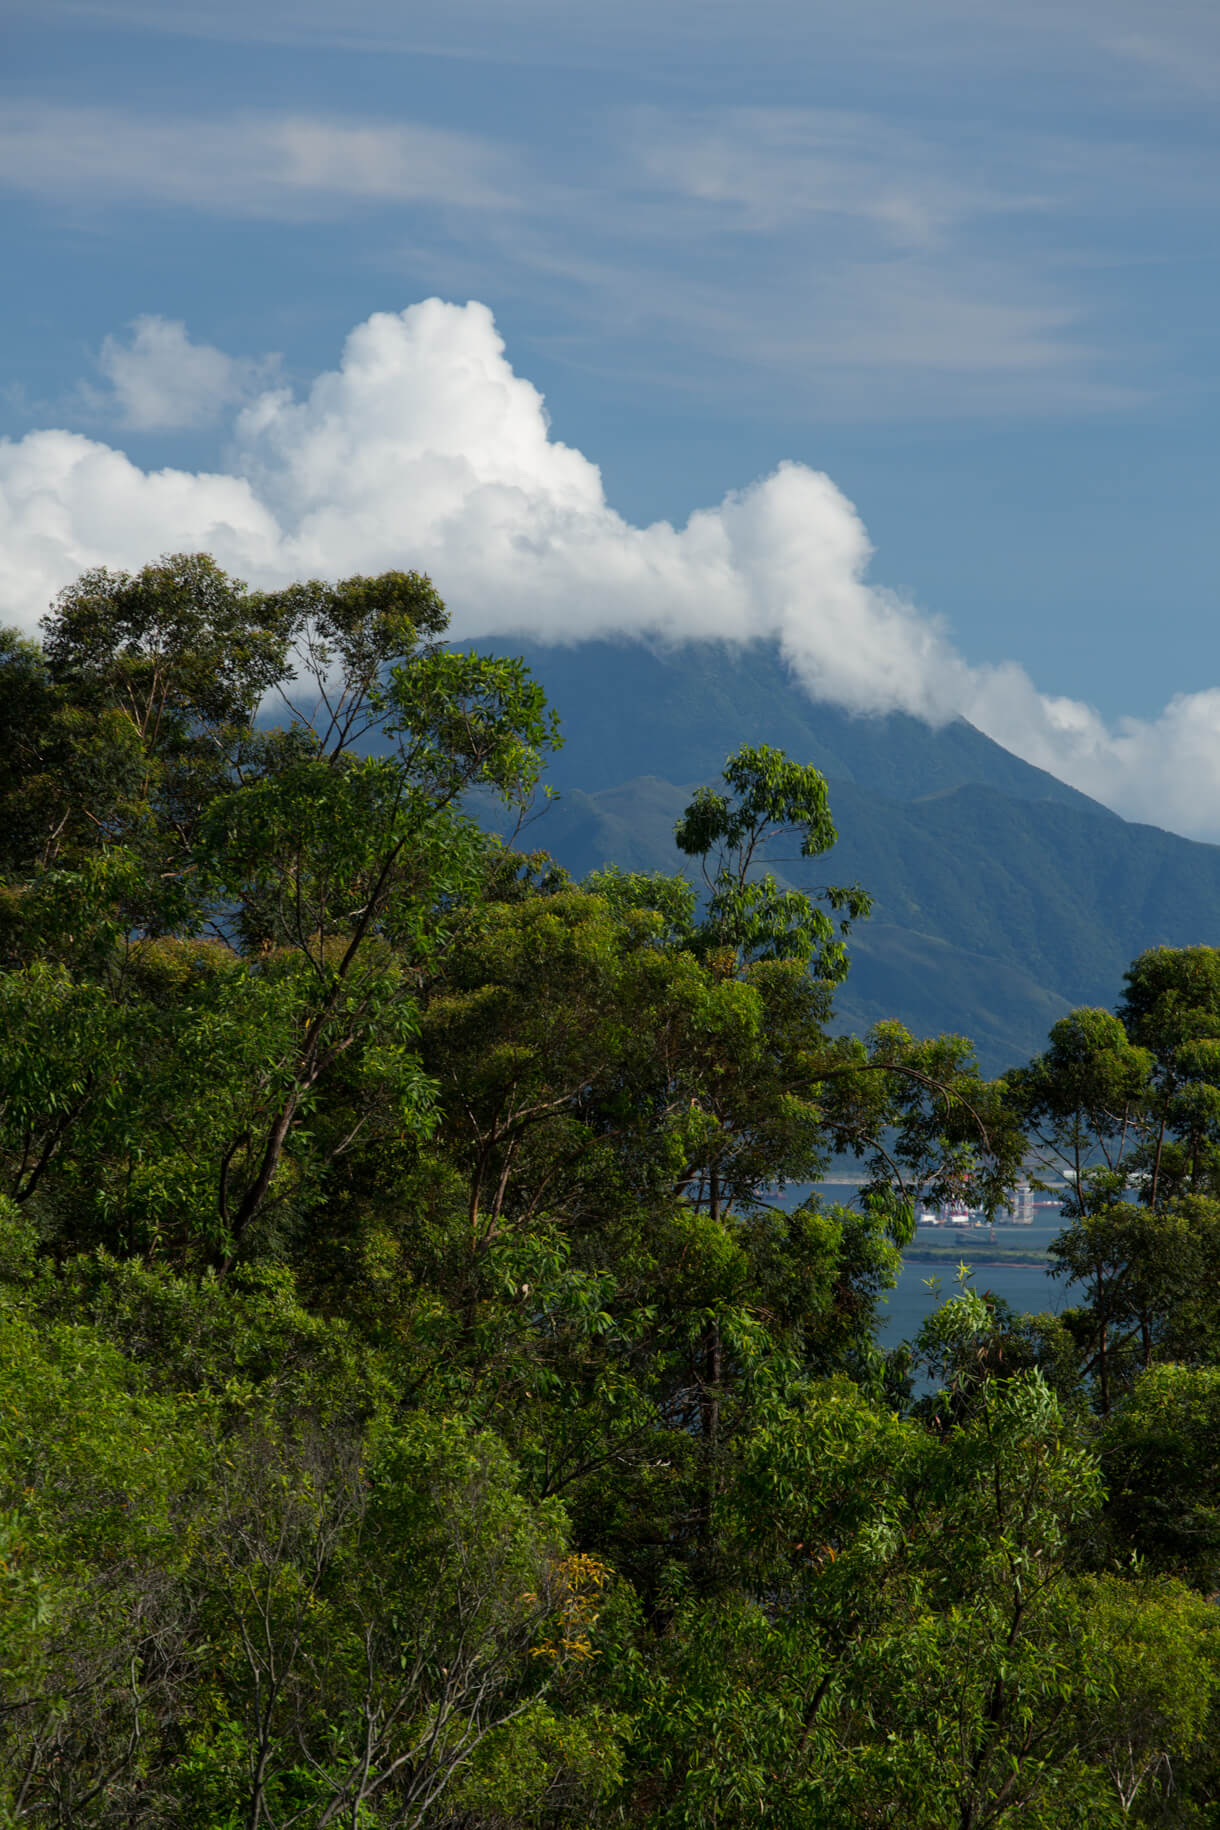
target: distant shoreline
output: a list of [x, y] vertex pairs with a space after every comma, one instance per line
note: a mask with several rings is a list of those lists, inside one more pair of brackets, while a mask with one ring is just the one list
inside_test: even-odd
[[903, 1253], [903, 1263], [947, 1266], [965, 1263], [968, 1268], [1014, 1269], [1019, 1268], [1047, 1270], [1047, 1259], [1045, 1254], [1040, 1256], [1023, 1254], [1010, 1257], [991, 1255], [985, 1257], [972, 1255], [969, 1251], [957, 1252], [932, 1252], [927, 1250], [909, 1249]]

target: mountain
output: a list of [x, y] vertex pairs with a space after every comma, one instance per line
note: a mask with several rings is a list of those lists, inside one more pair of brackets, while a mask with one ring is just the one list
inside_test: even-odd
[[741, 647], [709, 642], [658, 650], [639, 643], [598, 641], [569, 646], [497, 642], [479, 645], [523, 656], [563, 720], [564, 748], [549, 774], [557, 781], [592, 793], [647, 774], [679, 784], [715, 779], [727, 753], [743, 742], [767, 742], [818, 768], [828, 779], [847, 781], [902, 801], [974, 784], [989, 786], [1024, 800], [1048, 800], [1089, 810], [1108, 821], [1118, 818], [1089, 798], [1005, 750], [960, 718], [936, 731], [909, 714], [860, 715], [812, 700], [797, 682], [774, 646], [761, 643]]
[[633, 869], [677, 870], [687, 863], [673, 847], [672, 829], [695, 784], [716, 780], [726, 754], [744, 742], [769, 742], [826, 774], [839, 841], [831, 853], [788, 876], [803, 886], [859, 880], [874, 896], [874, 916], [852, 932], [852, 975], [837, 1001], [843, 1023], [858, 1030], [887, 1015], [923, 1032], [949, 1030], [973, 1037], [985, 1068], [996, 1072], [1042, 1047], [1049, 1024], [1075, 1004], [1115, 1004], [1129, 960], [1150, 945], [1220, 944], [1220, 849], [1122, 820], [1093, 800], [1011, 754], [960, 718], [936, 730], [907, 715], [861, 716], [809, 699], [773, 648], [699, 644], [668, 650], [605, 642], [559, 647], [499, 642], [480, 645], [523, 654], [561, 716], [565, 742], [546, 777], [561, 796], [528, 828], [527, 842], [549, 850], [577, 876], [609, 860]]

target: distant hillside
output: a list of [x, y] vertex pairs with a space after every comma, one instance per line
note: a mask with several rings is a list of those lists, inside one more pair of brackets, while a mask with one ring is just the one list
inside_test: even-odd
[[898, 800], [909, 800], [973, 784], [988, 786], [1023, 800], [1048, 800], [1090, 811], [1110, 822], [1118, 817], [1076, 790], [1014, 756], [960, 718], [936, 731], [909, 714], [857, 715], [810, 699], [772, 645], [694, 644], [658, 651], [639, 643], [590, 642], [570, 647], [500, 641], [495, 649], [523, 656], [544, 686], [563, 723], [565, 746], [549, 772], [557, 784], [593, 792], [648, 774], [676, 783], [699, 782], [716, 777], [727, 753], [743, 742], [767, 741], [821, 770], [830, 779], [848, 781]]
[[1009, 753], [960, 719], [936, 731], [909, 716], [859, 717], [810, 701], [772, 649], [701, 645], [659, 654], [641, 646], [597, 643], [562, 649], [497, 642], [498, 649], [523, 653], [561, 715], [566, 743], [547, 776], [563, 797], [529, 829], [529, 842], [545, 847], [578, 876], [610, 859], [628, 868], [675, 870], [683, 863], [672, 842], [673, 825], [694, 784], [716, 778], [725, 755], [743, 741], [771, 742], [827, 775], [840, 843], [794, 882], [860, 881], [874, 895], [874, 916], [854, 932], [852, 974], [837, 1003], [844, 1022], [857, 1029], [890, 1015], [923, 1032], [946, 1029], [973, 1036], [985, 1067], [995, 1072], [1041, 1047], [1051, 1021], [1077, 1003], [1114, 1005], [1126, 964], [1147, 945], [1220, 944], [1220, 849], [1128, 822]]

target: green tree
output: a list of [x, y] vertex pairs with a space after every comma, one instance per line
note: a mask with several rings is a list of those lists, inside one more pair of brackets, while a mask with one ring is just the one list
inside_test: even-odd
[[1126, 991], [1117, 1016], [1098, 1010], [1077, 1010], [1053, 1027], [1047, 1052], [1005, 1078], [1014, 1115], [1040, 1152], [1044, 1173], [1055, 1169], [1068, 1180], [1065, 1211], [1072, 1223], [1051, 1247], [1052, 1273], [1079, 1287], [1086, 1301], [1064, 1320], [1075, 1333], [1103, 1415], [1139, 1369], [1175, 1355], [1210, 1358], [1215, 1280], [1210, 1268], [1214, 1228], [1210, 1198], [1220, 1157], [1220, 954], [1209, 948], [1156, 949], [1139, 956], [1126, 975]]
[[675, 835], [680, 850], [699, 859], [709, 899], [699, 933], [704, 946], [731, 948], [742, 960], [800, 958], [821, 979], [834, 983], [846, 976], [848, 961], [843, 939], [852, 920], [868, 914], [871, 900], [858, 886], [827, 888], [817, 893], [841, 919], [839, 925], [803, 891], [780, 888], [771, 872], [761, 870], [776, 842], [796, 842], [798, 858], [813, 858], [831, 849], [838, 836], [830, 815], [826, 781], [819, 772], [771, 747], [745, 745], [727, 760], [722, 776], [727, 792], [701, 787], [677, 825]]
[[1120, 1556], [1133, 1549], [1149, 1570], [1179, 1577], [1212, 1594], [1220, 1585], [1220, 1477], [1217, 1473], [1215, 1444], [1220, 1423], [1220, 1367], [1164, 1364], [1145, 1371], [1108, 1420], [1099, 1444], [1109, 1488], [1109, 1515], [1117, 1535]]
[[[987, 1084], [964, 1037], [836, 1036], [832, 1004], [860, 891], [802, 892], [767, 874], [778, 844], [814, 859], [834, 841], [823, 778], [762, 746], [739, 751], [678, 825], [705, 883], [603, 870], [582, 884], [484, 837], [465, 812], [472, 794], [525, 800], [554, 732], [539, 691], [516, 663], [449, 652], [434, 590], [412, 573], [251, 594], [199, 555], [126, 576], [91, 573], [60, 600], [42, 644], [0, 643], [0, 1169], [0, 1817], [44, 1830], [533, 1829], [775, 1825], [777, 1830], [1115, 1830], [1126, 1823], [1204, 1830], [1216, 1811], [1216, 1395], [1218, 978], [1211, 950], [1159, 951], [1134, 963], [1121, 1013], [1073, 1012], [1030, 1068]], [[1083, 1302], [1059, 1318], [1017, 1318], [967, 1280], [919, 1333], [913, 1364], [936, 1389], [913, 1398], [875, 1346], [876, 1299], [895, 1274], [917, 1195], [963, 1194], [994, 1209], [1023, 1158], [1023, 1123], [1072, 1184], [1076, 1212], [1053, 1257]], [[864, 1201], [843, 1209], [806, 1195], [837, 1152], [862, 1163]]]
[[1137, 1163], [1145, 1179], [1145, 1201], [1154, 1208], [1185, 1194], [1220, 1195], [1220, 951], [1206, 946], [1182, 949], [1156, 948], [1141, 954], [1125, 975], [1125, 991], [1118, 1011], [1134, 1044], [1147, 1050], [1152, 1058], [1153, 1101], [1150, 1127]]
[[1153, 1062], [1150, 1052], [1131, 1041], [1120, 1019], [1101, 1009], [1076, 1009], [1053, 1026], [1046, 1051], [1027, 1066], [1004, 1077], [1022, 1125], [1039, 1154], [1042, 1171], [1068, 1180], [1065, 1212], [1074, 1217], [1098, 1212], [1122, 1198], [1135, 1157], [1150, 1121]]
[[[458, 804], [476, 786], [510, 798], [528, 793], [553, 732], [539, 691], [517, 663], [444, 650], [444, 610], [427, 580], [408, 573], [250, 595], [202, 556], [168, 559], [134, 577], [94, 572], [63, 595], [49, 622], [43, 661], [14, 646], [2, 658], [21, 683], [37, 679], [45, 738], [23, 723], [7, 783], [7, 830], [24, 838], [4, 895], [11, 971], [4, 990], [16, 1020], [0, 1053], [0, 1109], [10, 1188], [64, 1244], [100, 1239], [120, 1247], [233, 1264], [257, 1223], [297, 1224], [319, 1199], [320, 1180], [362, 1129], [426, 1129], [431, 1099], [414, 1047], [419, 987], [445, 942], [449, 912], [476, 896], [487, 871], [487, 846]], [[328, 1125], [318, 1093], [344, 1071], [349, 1103], [339, 1122]], [[280, 729], [256, 724], [258, 708], [278, 697], [289, 719]]]

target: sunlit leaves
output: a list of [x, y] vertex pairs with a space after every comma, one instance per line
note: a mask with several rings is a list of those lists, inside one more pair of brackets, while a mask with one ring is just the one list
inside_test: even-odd
[[775, 841], [794, 841], [800, 858], [814, 857], [830, 849], [836, 840], [824, 778], [813, 768], [797, 764], [773, 747], [746, 745], [727, 760], [722, 776], [729, 793], [701, 787], [674, 830], [679, 850], [700, 858], [709, 896], [700, 932], [704, 947], [730, 949], [741, 961], [771, 958], [800, 960], [826, 982], [835, 983], [847, 976], [847, 955], [841, 939], [853, 920], [868, 913], [869, 897], [859, 888], [833, 888], [820, 894], [842, 918], [838, 925], [804, 892], [781, 887], [763, 866]]

